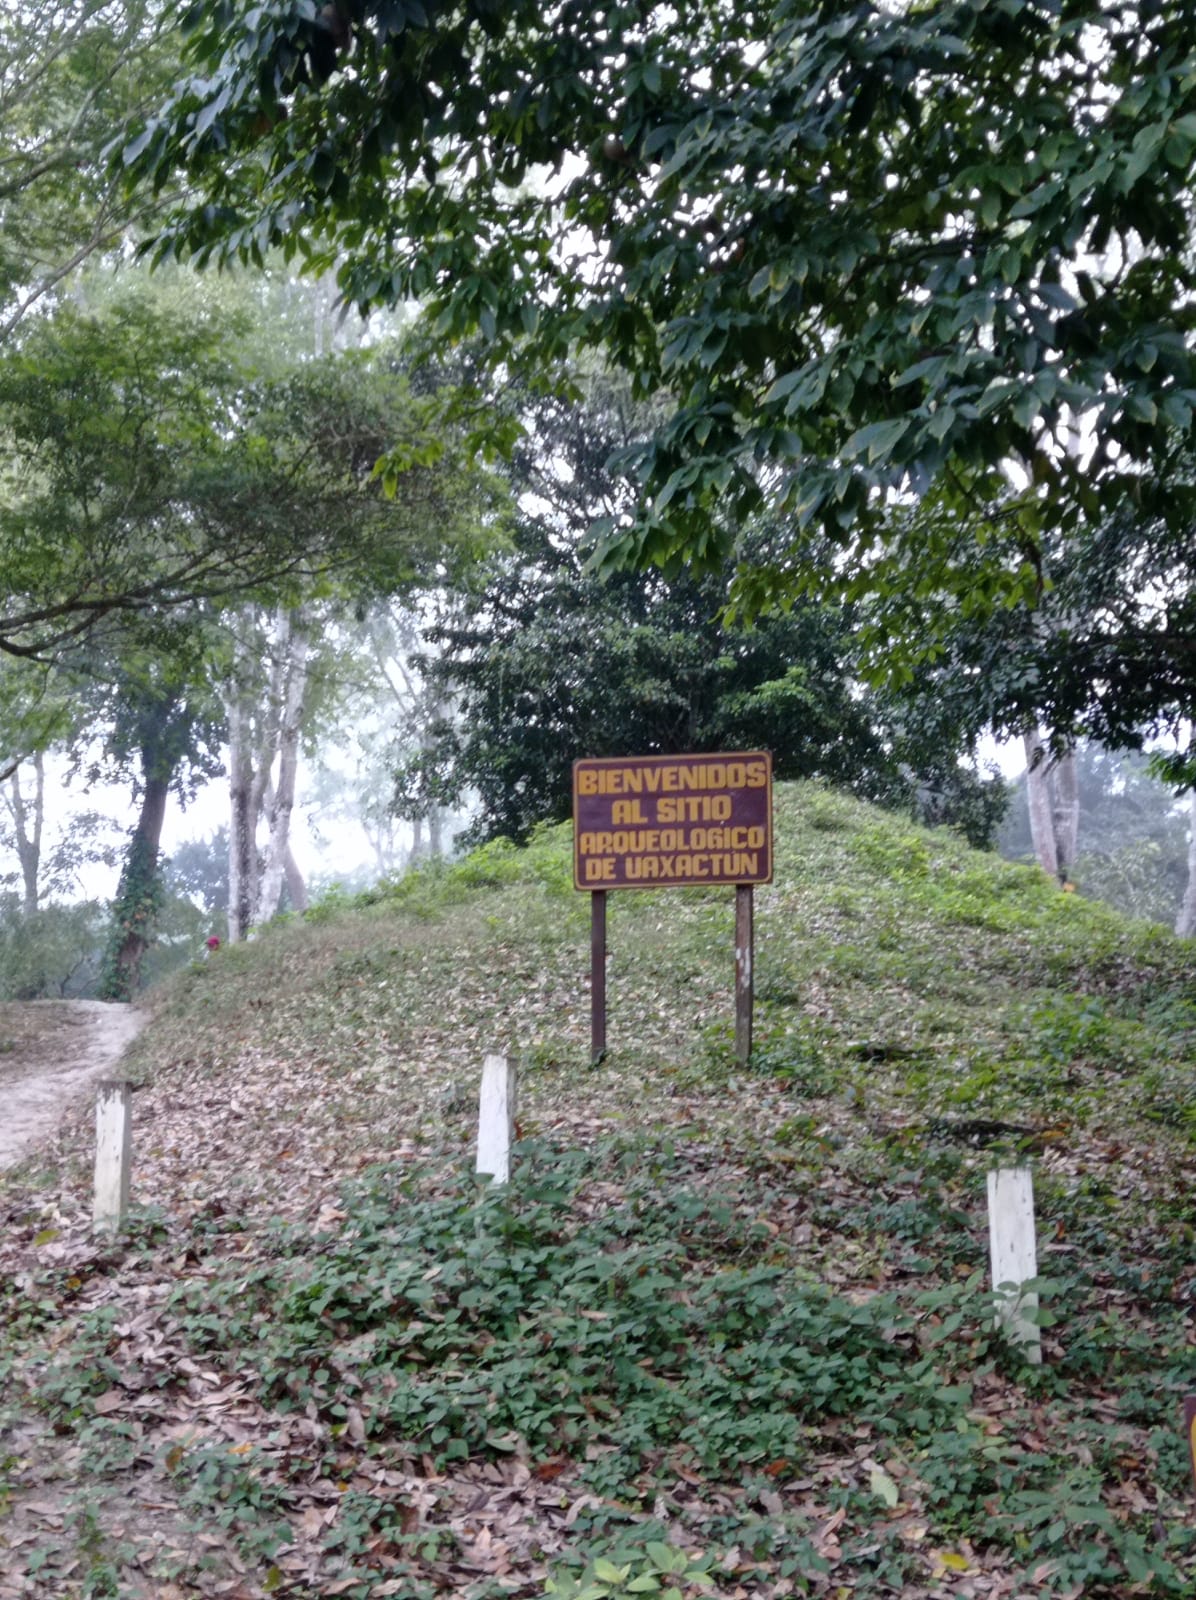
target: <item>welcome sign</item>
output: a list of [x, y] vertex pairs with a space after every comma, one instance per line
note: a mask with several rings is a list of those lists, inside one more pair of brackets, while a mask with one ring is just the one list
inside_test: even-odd
[[577, 890], [733, 885], [740, 886], [771, 882], [773, 867], [772, 828], [772, 762], [767, 752], [582, 759], [573, 768], [574, 879]]

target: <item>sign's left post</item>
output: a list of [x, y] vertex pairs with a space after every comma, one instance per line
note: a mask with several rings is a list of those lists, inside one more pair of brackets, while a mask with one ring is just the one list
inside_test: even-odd
[[600, 889], [591, 893], [591, 1065], [598, 1065], [606, 1051], [606, 1029], [607, 1015], [606, 992], [606, 965], [607, 951], [606, 928], [606, 911], [607, 893]]

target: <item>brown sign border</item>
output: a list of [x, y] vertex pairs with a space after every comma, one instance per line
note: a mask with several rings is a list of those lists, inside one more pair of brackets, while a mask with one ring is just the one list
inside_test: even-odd
[[[772, 883], [774, 869], [773, 776], [771, 751], [743, 751], [593, 758], [583, 758], [573, 762], [572, 791], [574, 834], [573, 862], [575, 890], [594, 893], [618, 890], [742, 886]], [[707, 765], [715, 763], [744, 762], [763, 759], [767, 772], [765, 787], [765, 871], [749, 876], [729, 874], [712, 877], [690, 877], [629, 882], [625, 881], [582, 882], [581, 873], [581, 844], [579, 775], [582, 771], [653, 767]], [[707, 794], [735, 794], [735, 790], [723, 789], [702, 791]], [[612, 859], [625, 859], [634, 853], [627, 852]]]

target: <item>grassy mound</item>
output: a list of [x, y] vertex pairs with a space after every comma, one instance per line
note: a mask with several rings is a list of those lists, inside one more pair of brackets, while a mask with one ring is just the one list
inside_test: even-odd
[[[588, 906], [571, 888], [569, 829], [546, 829], [525, 852], [498, 845], [220, 953], [162, 989], [134, 1054], [138, 1214], [118, 1244], [87, 1238], [87, 1119], [3, 1186], [8, 1517], [0, 1534], [0, 1595], [114, 1595], [589, 1596], [1188, 1595], [1196, 1573], [1181, 1395], [1196, 1390], [1192, 1185], [1196, 1160], [1194, 951], [1052, 887], [1044, 879], [811, 785], [777, 792], [778, 881], [757, 894], [757, 1049], [747, 1070], [731, 1054], [733, 898], [728, 890], [614, 895], [610, 904], [609, 1058], [588, 1067]], [[985, 1171], [1011, 1158], [1035, 1163], [1046, 1362], [1032, 1369], [993, 1332], [986, 1290]], [[470, 1174], [471, 1111], [483, 1050], [520, 1056], [520, 1148], [509, 1191], [479, 1192]]]

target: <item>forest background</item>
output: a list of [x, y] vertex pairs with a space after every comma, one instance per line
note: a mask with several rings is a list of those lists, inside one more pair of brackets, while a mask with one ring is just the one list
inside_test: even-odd
[[[708, 69], [694, 77], [655, 10], [593, 30], [562, 14], [576, 94], [554, 98], [556, 60], [531, 9], [497, 31], [484, 4], [437, 19], [412, 6], [178, 8], [79, 0], [33, 14], [5, 0], [0, 72], [0, 420], [7, 448], [0, 483], [0, 996], [128, 995], [170, 965], [373, 875], [564, 816], [574, 756], [767, 745], [782, 777], [815, 777], [1030, 859], [1071, 889], [1191, 933], [1196, 904], [1185, 759], [1190, 733], [1190, 181], [1196, 138], [1177, 8], [1003, 5], [887, 11], [693, 8], [686, 45]], [[228, 821], [163, 851], [169, 812], [219, 787]], [[976, 757], [993, 733], [1021, 743], [1025, 801]], [[297, 807], [333, 865], [301, 864], [292, 834]], [[1037, 86], [1021, 121], [992, 132], [1022, 80]], [[938, 82], [957, 93], [915, 110], [909, 86]], [[464, 88], [450, 114], [434, 91], [452, 66]], [[820, 207], [821, 233], [794, 227], [804, 205]], [[353, 829], [369, 867], [343, 870]]]

